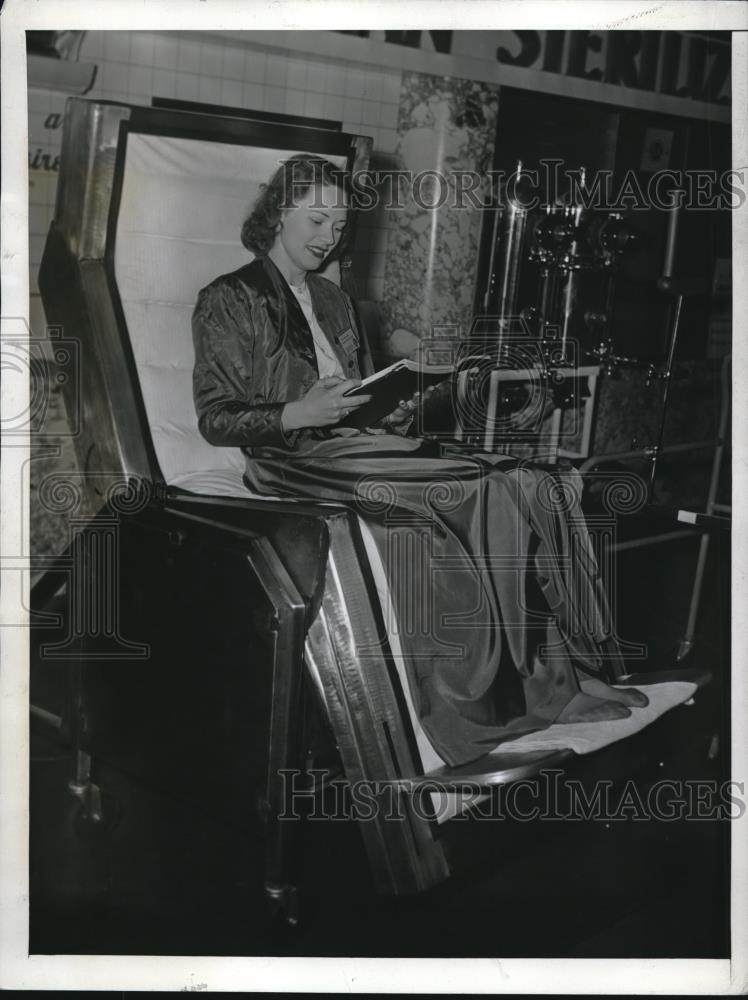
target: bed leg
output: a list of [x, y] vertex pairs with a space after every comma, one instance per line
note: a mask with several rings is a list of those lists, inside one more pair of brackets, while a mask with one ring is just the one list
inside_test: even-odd
[[296, 862], [299, 819], [295, 818], [288, 797], [294, 783], [286, 780], [288, 774], [300, 767], [300, 736], [302, 701], [304, 628], [305, 606], [272, 549], [259, 539], [254, 548], [251, 561], [272, 605], [273, 662], [271, 712], [269, 739], [266, 793], [262, 808], [264, 814], [266, 842], [264, 891], [272, 922], [282, 921], [291, 928], [298, 923], [298, 892], [294, 882]]

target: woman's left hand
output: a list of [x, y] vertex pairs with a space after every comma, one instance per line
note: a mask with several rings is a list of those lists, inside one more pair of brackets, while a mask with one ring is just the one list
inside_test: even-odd
[[[416, 409], [421, 404], [422, 394], [417, 392], [408, 400], [400, 400], [398, 407], [387, 416], [384, 421], [386, 425], [394, 429], [401, 428], [411, 420]], [[430, 386], [423, 395], [424, 402], [431, 395], [435, 387]]]
[[416, 407], [419, 401], [420, 393], [415, 393], [413, 397], [409, 400], [400, 400], [398, 407], [385, 418], [385, 423], [394, 428], [399, 427], [409, 421], [412, 417]]

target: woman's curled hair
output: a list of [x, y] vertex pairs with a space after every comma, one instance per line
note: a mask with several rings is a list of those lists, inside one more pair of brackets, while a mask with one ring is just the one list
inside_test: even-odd
[[328, 259], [333, 259], [343, 255], [352, 240], [353, 223], [351, 187], [347, 173], [322, 157], [310, 154], [299, 154], [289, 158], [280, 166], [268, 183], [261, 185], [260, 192], [250, 214], [243, 224], [241, 232], [241, 243], [257, 257], [265, 257], [274, 243], [284, 209], [291, 206], [313, 186], [323, 185], [336, 187], [344, 197], [349, 210], [340, 238]]

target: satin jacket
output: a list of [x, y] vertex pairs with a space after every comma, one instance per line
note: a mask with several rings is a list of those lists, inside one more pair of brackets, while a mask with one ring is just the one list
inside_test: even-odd
[[[313, 336], [302, 310], [283, 276], [269, 258], [258, 258], [236, 271], [220, 276], [200, 291], [192, 319], [194, 350], [193, 392], [200, 432], [209, 443], [219, 446], [238, 447], [250, 453], [257, 446], [293, 451], [306, 439], [322, 439], [334, 436], [334, 431], [326, 427], [284, 431], [280, 421], [284, 404], [301, 398], [319, 378]], [[306, 275], [314, 312], [348, 378], [360, 378], [370, 374], [368, 360], [362, 349], [351, 298], [332, 282], [312, 272]]]

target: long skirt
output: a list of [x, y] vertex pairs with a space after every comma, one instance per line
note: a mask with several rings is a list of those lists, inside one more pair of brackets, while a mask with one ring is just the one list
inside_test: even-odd
[[480, 758], [505, 739], [550, 726], [579, 690], [577, 671], [600, 676], [618, 655], [610, 614], [580, 504], [581, 478], [574, 468], [542, 467], [501, 455], [442, 454], [429, 442], [392, 435], [363, 434], [306, 442], [294, 453], [258, 448], [247, 461], [246, 480], [253, 491], [275, 495], [334, 500], [349, 504], [368, 523], [384, 566], [392, 596], [412, 696], [421, 725], [439, 754], [452, 766]]

